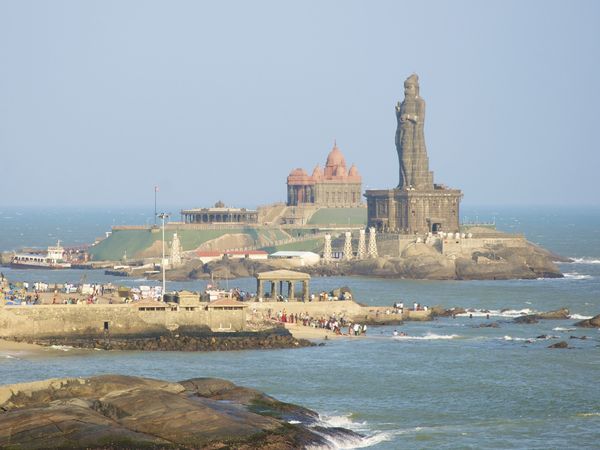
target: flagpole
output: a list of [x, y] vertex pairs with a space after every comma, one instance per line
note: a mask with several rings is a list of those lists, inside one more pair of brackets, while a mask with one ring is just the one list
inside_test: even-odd
[[154, 188], [154, 224], [156, 227], [157, 223], [157, 194], [158, 186], [155, 185]]

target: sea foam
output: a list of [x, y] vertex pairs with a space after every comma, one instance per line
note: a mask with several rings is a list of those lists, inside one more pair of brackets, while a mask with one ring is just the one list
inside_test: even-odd
[[498, 310], [484, 310], [478, 309], [455, 315], [458, 317], [468, 317], [471, 315], [474, 317], [486, 317], [487, 315], [492, 316], [512, 318], [521, 316], [526, 315], [534, 314], [536, 311], [532, 309], [528, 308], [518, 310], [514, 309], [500, 311]]
[[585, 320], [590, 319], [594, 316], [586, 316], [578, 314], [571, 314], [570, 316], [569, 314], [569, 319], [578, 320]]
[[564, 273], [564, 277], [565, 279], [582, 280], [587, 279], [591, 279], [592, 277], [591, 275], [583, 274], [581, 274], [577, 272], [567, 272], [569, 273]]
[[51, 345], [50, 348], [57, 350], [66, 351], [64, 352], [69, 351], [73, 349], [73, 347], [65, 345]]
[[574, 258], [569, 258], [572, 260], [572, 264], [600, 264], [600, 259], [591, 257], [577, 257], [579, 258], [572, 257]]
[[[395, 434], [388, 432], [374, 431], [370, 431], [367, 422], [356, 422], [352, 420], [350, 415], [345, 415], [337, 416], [320, 416], [318, 421], [311, 426], [311, 430], [322, 437], [326, 443], [325, 445], [308, 446], [307, 448], [313, 450], [349, 449], [370, 447], [392, 439]], [[327, 430], [323, 428], [345, 428], [361, 434], [361, 436], [347, 434], [334, 430]]]
[[423, 336], [393, 336], [393, 339], [400, 340], [446, 340], [458, 338], [461, 336], [455, 334], [447, 335], [441, 335], [430, 333]]

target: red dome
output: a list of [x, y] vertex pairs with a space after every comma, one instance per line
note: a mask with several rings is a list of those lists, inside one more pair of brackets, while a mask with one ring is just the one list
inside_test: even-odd
[[292, 170], [289, 175], [286, 182], [290, 185], [307, 185], [314, 184], [312, 178], [308, 176], [305, 170], [301, 168], [297, 168]]
[[348, 173], [348, 176], [359, 176], [359, 174], [358, 170], [354, 164], [353, 164], [350, 169]]
[[335, 143], [333, 148], [329, 154], [327, 159], [326, 166], [329, 167], [342, 166], [345, 168], [346, 164], [345, 159], [343, 155]]
[[289, 175], [291, 177], [308, 177], [308, 175], [304, 169], [300, 168], [296, 168], [291, 171]]

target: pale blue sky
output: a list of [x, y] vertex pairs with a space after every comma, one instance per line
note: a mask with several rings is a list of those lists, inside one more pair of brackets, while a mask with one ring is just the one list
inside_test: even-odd
[[335, 138], [349, 165], [356, 162], [367, 188], [388, 188], [398, 184], [394, 104], [403, 97], [402, 81], [414, 71], [421, 77], [421, 96], [427, 101], [426, 140], [436, 182], [463, 189], [465, 204], [585, 204], [599, 206], [600, 1], [211, 1], [0, 1], [0, 205], [153, 205], [153, 185], [160, 185], [160, 203], [182, 207], [207, 206], [219, 199], [230, 205], [251, 206], [285, 200], [285, 178], [292, 168], [322, 166]]

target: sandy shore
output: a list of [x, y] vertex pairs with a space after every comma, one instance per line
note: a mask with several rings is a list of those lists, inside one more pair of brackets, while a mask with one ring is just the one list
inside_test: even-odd
[[21, 358], [45, 356], [62, 356], [68, 354], [72, 354], [75, 352], [84, 352], [89, 351], [79, 349], [51, 347], [21, 342], [16, 342], [8, 340], [0, 339], [0, 358]]
[[338, 335], [327, 329], [319, 328], [315, 328], [294, 323], [295, 324], [286, 323], [285, 327], [295, 338], [300, 339], [319, 340], [342, 339], [357, 339], [365, 336], [351, 336], [346, 334]]

